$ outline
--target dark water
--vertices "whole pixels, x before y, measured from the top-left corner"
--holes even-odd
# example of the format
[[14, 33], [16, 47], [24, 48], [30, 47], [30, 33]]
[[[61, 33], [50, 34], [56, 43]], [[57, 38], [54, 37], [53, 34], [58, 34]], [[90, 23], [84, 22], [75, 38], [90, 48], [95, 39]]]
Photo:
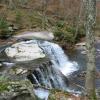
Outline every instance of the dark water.
[[[77, 49], [75, 53], [73, 53], [75, 54], [70, 56], [70, 58], [69, 56], [70, 60], [78, 62], [78, 63], [80, 67], [79, 66], [80, 70], [79, 68], [79, 73], [75, 73], [78, 74], [79, 74], [83, 71], [86, 71], [86, 65], [87, 61], [86, 58], [86, 54], [81, 54], [81, 52], [85, 50], [81, 49]], [[100, 42], [99, 42], [97, 43], [96, 44], [96, 70], [100, 72]], [[75, 77], [75, 79], [73, 79], [74, 82], [80, 85], [83, 85], [84, 87], [85, 81], [82, 79], [78, 79], [80, 78]], [[96, 79], [96, 87], [100, 87], [100, 79]], [[76, 74], [76, 76], [77, 76], [77, 75]]]

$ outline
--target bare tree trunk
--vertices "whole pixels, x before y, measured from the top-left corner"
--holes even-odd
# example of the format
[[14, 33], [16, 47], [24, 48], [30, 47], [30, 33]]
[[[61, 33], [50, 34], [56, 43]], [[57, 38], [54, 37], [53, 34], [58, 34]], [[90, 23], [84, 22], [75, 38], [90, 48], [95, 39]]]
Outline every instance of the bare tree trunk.
[[94, 43], [95, 45], [95, 40], [94, 33], [95, 35], [94, 30], [95, 24], [96, 20], [95, 22], [96, 16], [96, 0], [82, 0], [84, 1], [85, 13], [85, 20], [86, 20], [85, 24], [86, 34], [86, 41], [87, 55], [87, 61], [88, 59], [87, 64], [87, 72], [85, 85], [87, 94], [90, 100], [96, 100], [95, 89], [95, 71], [96, 67], [95, 62], [95, 48]]
[[15, 7], [13, 0], [9, 0], [9, 8], [12, 9]]
[[75, 44], [76, 38], [78, 36], [78, 32], [80, 25], [80, 20], [82, 13], [83, 6], [83, 2], [84, 1], [80, 0], [81, 4], [80, 2], [80, 7], [79, 14], [77, 19], [76, 26], [75, 36], [73, 38], [73, 44]]
[[46, 28], [46, 13], [48, 4], [48, 0], [43, 0], [42, 2], [43, 10], [42, 15], [43, 13], [42, 25], [42, 29], [45, 30]]

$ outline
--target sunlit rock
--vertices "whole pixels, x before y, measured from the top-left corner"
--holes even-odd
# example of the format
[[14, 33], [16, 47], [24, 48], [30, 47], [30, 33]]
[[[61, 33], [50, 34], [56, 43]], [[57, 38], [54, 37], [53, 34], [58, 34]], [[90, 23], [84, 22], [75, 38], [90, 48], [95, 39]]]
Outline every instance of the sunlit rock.
[[44, 32], [34, 32], [26, 31], [28, 32], [24, 32], [18, 35], [12, 36], [16, 39], [23, 39], [21, 38], [26, 39], [39, 39], [46, 40], [50, 40], [54, 39], [54, 36], [52, 32], [42, 31]]
[[76, 46], [85, 46], [87, 44], [84, 42], [80, 42], [82, 43], [77, 43]]
[[44, 54], [42, 49], [38, 46], [38, 44], [32, 42], [32, 41], [29, 41], [25, 42], [21, 42], [14, 44], [10, 47], [6, 48], [5, 51], [8, 57], [9, 57], [15, 60], [16, 61], [27, 61], [34, 60], [40, 58], [44, 58], [45, 56], [45, 54]]

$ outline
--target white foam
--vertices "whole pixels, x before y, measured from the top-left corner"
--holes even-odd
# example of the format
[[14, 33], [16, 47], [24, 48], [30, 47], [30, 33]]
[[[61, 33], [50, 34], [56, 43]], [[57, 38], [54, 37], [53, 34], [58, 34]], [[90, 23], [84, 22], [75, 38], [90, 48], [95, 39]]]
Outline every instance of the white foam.
[[11, 67], [15, 65], [15, 63], [5, 62], [2, 63], [8, 67]]
[[43, 46], [43, 50], [44, 48], [45, 50], [50, 57], [51, 60], [56, 68], [59, 68], [62, 73], [67, 76], [78, 70], [78, 66], [77, 62], [73, 62], [69, 61], [68, 56], [67, 58], [67, 54], [66, 56], [65, 54], [61, 47], [58, 45], [57, 44], [45, 41], [42, 46]]
[[78, 64], [75, 62], [69, 62], [71, 61], [67, 62], [67, 64], [63, 65], [60, 69], [63, 74], [67, 76], [74, 72], [75, 71], [79, 70], [78, 69]]
[[49, 92], [48, 90], [43, 90], [45, 89], [37, 88], [39, 89], [34, 89], [35, 96], [36, 94], [40, 99], [47, 100], [48, 100]]

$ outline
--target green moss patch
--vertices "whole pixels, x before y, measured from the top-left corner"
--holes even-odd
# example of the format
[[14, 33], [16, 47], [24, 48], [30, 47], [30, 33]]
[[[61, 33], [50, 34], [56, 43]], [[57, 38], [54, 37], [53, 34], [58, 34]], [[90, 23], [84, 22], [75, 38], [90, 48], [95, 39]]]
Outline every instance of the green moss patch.
[[7, 83], [0, 82], [0, 92], [6, 91], [10, 90], [8, 88], [9, 84]]

